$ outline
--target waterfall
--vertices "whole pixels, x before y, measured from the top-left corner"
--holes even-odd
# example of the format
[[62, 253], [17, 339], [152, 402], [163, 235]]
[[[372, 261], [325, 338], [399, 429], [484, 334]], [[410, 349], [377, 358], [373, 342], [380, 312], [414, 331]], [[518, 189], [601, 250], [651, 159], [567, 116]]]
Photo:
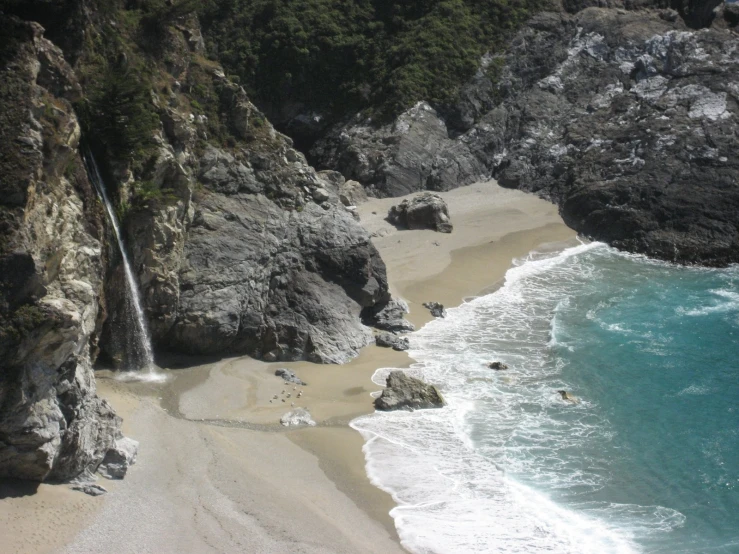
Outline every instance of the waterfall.
[[128, 368], [143, 370], [153, 373], [155, 372], [154, 360], [151, 340], [142, 305], [140, 291], [132, 270], [122, 236], [120, 226], [115, 212], [107, 194], [103, 179], [92, 153], [88, 149], [84, 156], [90, 178], [103, 201], [118, 244], [122, 258], [127, 286], [128, 298], [132, 307], [127, 331], [131, 333], [131, 350], [128, 354], [130, 359], [137, 367]]

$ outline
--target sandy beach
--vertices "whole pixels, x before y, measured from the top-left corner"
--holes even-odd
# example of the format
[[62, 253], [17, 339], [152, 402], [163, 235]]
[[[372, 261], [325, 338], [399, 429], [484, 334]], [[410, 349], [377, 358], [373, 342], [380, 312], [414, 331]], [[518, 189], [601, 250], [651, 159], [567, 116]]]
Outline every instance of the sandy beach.
[[[138, 461], [123, 481], [99, 481], [110, 493], [94, 499], [61, 486], [42, 485], [25, 488], [10, 484], [0, 486], [0, 553], [100, 553], [302, 552], [315, 553], [403, 552], [388, 512], [394, 505], [390, 496], [371, 485], [365, 473], [361, 436], [347, 425], [353, 418], [372, 411], [373, 373], [379, 367], [405, 367], [413, 361], [404, 353], [370, 346], [347, 365], [327, 366], [303, 362], [270, 364], [243, 357], [196, 363], [190, 358], [170, 359], [167, 383], [118, 382], [110, 372], [98, 372], [98, 389], [124, 419], [124, 433], [141, 442]], [[450, 235], [428, 231], [399, 231], [383, 220], [389, 207], [402, 199], [373, 199], [358, 207], [361, 219], [386, 263], [393, 294], [405, 298], [410, 308], [409, 320], [419, 327], [432, 317], [421, 303], [434, 300], [451, 307], [500, 283], [512, 260], [546, 245], [574, 240], [575, 234], [562, 223], [555, 206], [532, 195], [501, 188], [491, 181], [444, 193], [455, 229]], [[278, 420], [293, 404], [309, 409], [318, 426], [288, 430]], [[277, 367], [288, 367], [308, 384], [304, 387], [287, 386], [273, 373]]]

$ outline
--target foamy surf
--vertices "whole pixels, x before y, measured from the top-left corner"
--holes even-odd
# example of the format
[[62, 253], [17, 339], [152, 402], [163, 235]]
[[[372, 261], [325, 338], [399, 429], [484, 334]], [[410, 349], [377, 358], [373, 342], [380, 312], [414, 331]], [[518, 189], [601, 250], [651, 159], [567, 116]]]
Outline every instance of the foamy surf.
[[[413, 553], [493, 552], [606, 553], [642, 552], [649, 541], [658, 541], [686, 524], [686, 516], [677, 509], [653, 503], [628, 502], [627, 494], [613, 494], [615, 479], [619, 479], [619, 447], [611, 443], [618, 433], [597, 402], [585, 396], [576, 406], [563, 403], [556, 390], [572, 388], [564, 373], [567, 356], [584, 348], [571, 321], [572, 301], [623, 264], [640, 264], [647, 269], [633, 282], [647, 282], [662, 271], [677, 271], [674, 266], [616, 252], [602, 244], [591, 242], [556, 253], [533, 253], [507, 272], [504, 286], [492, 294], [470, 300], [412, 335], [410, 355], [418, 361], [409, 371], [440, 387], [449, 404], [444, 409], [367, 415], [351, 423], [364, 436], [367, 471], [372, 482], [392, 495], [398, 506], [392, 512], [403, 545]], [[649, 330], [604, 318], [603, 314], [634, 301], [634, 290], [617, 288], [582, 314], [582, 318], [615, 340], [638, 346], [639, 351], [663, 357], [670, 353], [672, 337], [658, 325]], [[733, 290], [712, 291], [725, 302], [716, 312], [732, 311], [725, 306], [735, 300]], [[485, 366], [489, 361], [503, 361], [511, 369], [494, 373]], [[389, 368], [377, 371], [373, 380], [382, 385]], [[712, 276], [711, 271], [685, 270]]]

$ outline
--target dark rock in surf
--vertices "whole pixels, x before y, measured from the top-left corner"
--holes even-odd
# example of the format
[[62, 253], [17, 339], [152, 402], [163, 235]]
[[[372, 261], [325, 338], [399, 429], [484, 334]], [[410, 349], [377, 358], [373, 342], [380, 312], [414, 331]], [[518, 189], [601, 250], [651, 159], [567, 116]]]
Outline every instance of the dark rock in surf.
[[501, 362], [497, 361], [488, 364], [487, 367], [489, 368], [497, 371], [509, 369], [509, 367], [505, 364]]
[[443, 305], [437, 302], [427, 302], [422, 304], [424, 307], [430, 310], [432, 316], [439, 318], [444, 318], [446, 315], [446, 311]]
[[420, 380], [410, 376], [401, 371], [391, 371], [386, 380], [386, 387], [382, 392], [381, 396], [375, 399], [374, 405], [377, 410], [387, 411], [403, 409], [410, 410], [444, 407], [445, 402], [441, 394], [435, 386], [427, 384]]

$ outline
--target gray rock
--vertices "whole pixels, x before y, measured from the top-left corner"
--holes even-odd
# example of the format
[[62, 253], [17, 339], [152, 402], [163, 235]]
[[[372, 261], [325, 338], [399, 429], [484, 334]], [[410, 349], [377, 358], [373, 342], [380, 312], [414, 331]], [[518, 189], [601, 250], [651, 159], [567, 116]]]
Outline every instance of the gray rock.
[[105, 269], [103, 244], [104, 224], [79, 154], [80, 127], [69, 100], [79, 99], [80, 86], [60, 50], [44, 38], [41, 26], [0, 15], [4, 30], [14, 37], [4, 55], [3, 81], [12, 78], [14, 84], [8, 88], [3, 107], [3, 127], [0, 133], [0, 158], [4, 159], [0, 211], [2, 215], [2, 239], [0, 243], [0, 406], [0, 478], [65, 481], [97, 467], [120, 432], [121, 421], [107, 402], [97, 396], [90, 354], [96, 343], [96, 330]]
[[381, 333], [375, 336], [376, 345], [382, 347], [390, 347], [397, 351], [404, 351], [409, 349], [410, 347], [409, 339], [405, 337], [400, 337], [391, 333]]
[[443, 191], [473, 182], [490, 171], [474, 156], [466, 155], [467, 149], [463, 144], [450, 138], [450, 133], [442, 117], [427, 102], [420, 102], [392, 123], [378, 128], [370, 121], [361, 116], [357, 116], [346, 123], [336, 126], [314, 145], [310, 153], [321, 165], [339, 170], [347, 179], [357, 180], [375, 196], [401, 196], [424, 189]]
[[397, 333], [411, 332], [415, 330], [415, 326], [410, 322], [404, 319], [405, 315], [409, 310], [407, 305], [403, 300], [393, 299], [378, 310], [371, 312], [368, 316], [366, 323], [379, 329]]
[[300, 425], [315, 426], [316, 422], [312, 418], [308, 410], [303, 408], [298, 408], [283, 415], [280, 420], [281, 425], [286, 426], [298, 426]]
[[381, 396], [375, 399], [374, 405], [377, 410], [387, 411], [400, 409], [411, 410], [429, 408], [438, 408], [444, 406], [445, 402], [441, 394], [435, 386], [427, 384], [420, 380], [409, 376], [401, 371], [391, 371], [386, 380], [386, 387], [382, 392]]
[[398, 205], [391, 207], [388, 213], [387, 220], [394, 225], [410, 229], [430, 229], [445, 233], [451, 233], [453, 229], [449, 219], [448, 208], [445, 201], [437, 194], [426, 192], [409, 199], [405, 199]]
[[446, 315], [446, 311], [443, 305], [437, 302], [427, 302], [422, 305], [430, 311], [432, 316], [439, 318], [444, 318]]
[[364, 188], [358, 181], [350, 180], [340, 186], [339, 191], [339, 200], [346, 206], [357, 206], [367, 201], [368, 197]]
[[[566, 12], [539, 12], [512, 39], [504, 56], [495, 59], [496, 71], [484, 70], [490, 59], [483, 58], [480, 71], [462, 90], [458, 105], [442, 110], [445, 123], [439, 113], [423, 102], [400, 116], [394, 123], [379, 127], [359, 117], [335, 126], [312, 150], [321, 164], [337, 169], [378, 196], [400, 196], [419, 189], [444, 190], [494, 175], [502, 185], [532, 192], [556, 202], [566, 223], [582, 234], [623, 249], [677, 262], [722, 265], [739, 262], [739, 188], [737, 184], [739, 139], [734, 131], [739, 113], [739, 60], [734, 52], [737, 37], [719, 25], [731, 25], [732, 3], [724, 3], [722, 18], [714, 20], [719, 1], [673, 3], [683, 20], [661, 10], [665, 4], [648, 0], [566, 0]], [[713, 22], [714, 28], [695, 29]]]
[[282, 378], [286, 382], [294, 383], [303, 386], [308, 385], [295, 375], [295, 373], [288, 369], [284, 368], [279, 368], [275, 371], [275, 375]]
[[497, 371], [509, 369], [509, 367], [505, 364], [501, 362], [497, 361], [488, 364], [487, 367], [490, 369], [496, 370]]
[[125, 476], [130, 466], [135, 464], [138, 452], [139, 442], [126, 437], [122, 437], [117, 439], [114, 446], [108, 450], [102, 462], [97, 471], [106, 478], [113, 479], [123, 479]]
[[316, 203], [321, 203], [325, 202], [330, 199], [330, 195], [324, 188], [318, 188], [313, 191], [312, 196]]
[[92, 483], [81, 483], [79, 484], [72, 485], [69, 487], [73, 490], [81, 492], [91, 496], [100, 496], [109, 492], [105, 488], [99, 485]]
[[[187, 151], [176, 139], [162, 145], [155, 175], [178, 195], [176, 201], [162, 208], [133, 214], [127, 218], [127, 236], [132, 237], [133, 265], [138, 271], [154, 343], [159, 347], [198, 354], [247, 354], [270, 361], [307, 359], [316, 362], [344, 363], [372, 340], [372, 333], [360, 320], [365, 310], [381, 309], [389, 299], [385, 266], [366, 232], [338, 200], [338, 187], [344, 180], [337, 172], [316, 173], [292, 147], [291, 140], [275, 131], [260, 115], [241, 88], [215, 75], [222, 93], [221, 104], [234, 110], [227, 119], [239, 122], [238, 136], [252, 137], [226, 150], [210, 146], [201, 154]], [[113, 326], [104, 327], [104, 348], [114, 343]], [[113, 322], [120, 308], [117, 297], [112, 299]]]

